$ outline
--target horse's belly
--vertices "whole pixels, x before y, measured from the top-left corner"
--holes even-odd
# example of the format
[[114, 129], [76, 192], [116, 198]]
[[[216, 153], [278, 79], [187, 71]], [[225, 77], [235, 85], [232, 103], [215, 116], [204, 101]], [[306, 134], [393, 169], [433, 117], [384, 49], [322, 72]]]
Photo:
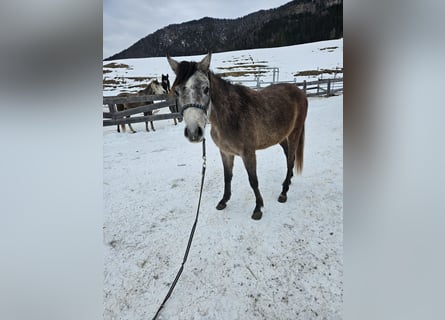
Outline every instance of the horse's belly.
[[241, 148], [238, 148], [234, 147], [234, 145], [226, 143], [225, 142], [220, 140], [216, 140], [212, 137], [215, 143], [221, 151], [227, 154], [238, 155], [242, 154], [241, 153]]
[[236, 155], [240, 155], [242, 151], [242, 145], [240, 145], [239, 142], [230, 141], [234, 139], [229, 139], [220, 135], [217, 130], [216, 130], [212, 127], [211, 131], [211, 135], [212, 139], [219, 149], [223, 152], [229, 154]]
[[267, 130], [261, 130], [257, 131], [256, 136], [254, 132], [246, 139], [239, 135], [235, 135], [231, 136], [226, 134], [220, 134], [220, 132], [212, 127], [211, 131], [211, 135], [213, 140], [220, 150], [227, 154], [240, 155], [242, 154], [244, 150], [249, 149], [258, 150], [267, 148], [280, 143], [288, 134], [289, 130], [285, 129], [280, 130], [271, 132]]
[[275, 132], [272, 134], [265, 134], [260, 138], [256, 140], [255, 150], [256, 149], [265, 149], [274, 145], [278, 144], [284, 140], [289, 134], [291, 132], [287, 131], [284, 130], [280, 132]]

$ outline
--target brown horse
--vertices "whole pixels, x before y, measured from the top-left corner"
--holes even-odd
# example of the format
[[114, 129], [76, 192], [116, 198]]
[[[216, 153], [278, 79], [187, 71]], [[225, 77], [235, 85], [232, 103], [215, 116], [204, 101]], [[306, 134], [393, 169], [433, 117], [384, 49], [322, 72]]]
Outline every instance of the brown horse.
[[[149, 83], [145, 89], [139, 91], [135, 94], [126, 93], [122, 93], [118, 95], [120, 97], [148, 95], [157, 95], [166, 94], [167, 92], [163, 87], [157, 80], [154, 80]], [[142, 106], [153, 103], [153, 101], [146, 101], [144, 102], [127, 103], [121, 104], [116, 104], [117, 111], [121, 111]], [[147, 112], [144, 112], [144, 116], [152, 115], [153, 114], [152, 110]], [[134, 133], [136, 132], [133, 128], [129, 122], [128, 124], [130, 130]], [[150, 131], [148, 127], [148, 121], [145, 121], [146, 131]], [[153, 124], [153, 121], [150, 121], [150, 124], [153, 131], [155, 131]], [[122, 131], [125, 132], [125, 124], [121, 124]], [[120, 132], [119, 125], [117, 127], [117, 131]], [[128, 118], [131, 116], [125, 116]]]
[[256, 220], [261, 219], [262, 215], [263, 200], [259, 190], [256, 169], [256, 150], [263, 149], [276, 144], [280, 144], [284, 151], [287, 161], [287, 172], [278, 201], [286, 202], [295, 162], [297, 173], [301, 173], [303, 166], [304, 134], [304, 126], [307, 113], [308, 103], [305, 93], [293, 84], [275, 84], [258, 91], [239, 85], [234, 85], [224, 80], [209, 70], [211, 57], [210, 53], [199, 62], [178, 62], [167, 55], [168, 61], [176, 76], [172, 89], [175, 93], [185, 124], [184, 135], [190, 142], [197, 142], [202, 141], [207, 120], [211, 123], [211, 135], [214, 142], [219, 147], [224, 169], [224, 193], [216, 208], [220, 210], [224, 209], [231, 196], [231, 184], [234, 155], [241, 156], [248, 174], [249, 181], [256, 198], [256, 204], [252, 217]]

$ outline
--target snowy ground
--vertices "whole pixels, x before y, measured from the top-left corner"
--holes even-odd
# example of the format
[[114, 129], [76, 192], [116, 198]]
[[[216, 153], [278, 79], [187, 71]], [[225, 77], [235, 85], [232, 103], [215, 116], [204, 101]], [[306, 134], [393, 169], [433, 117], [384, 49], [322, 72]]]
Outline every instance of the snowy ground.
[[[285, 204], [277, 202], [285, 172], [285, 161], [281, 148], [277, 146], [257, 152], [259, 184], [265, 203], [262, 220], [256, 222], [250, 218], [255, 202], [242, 162], [238, 157], [235, 161], [232, 198], [224, 211], [217, 211], [215, 207], [223, 191], [222, 166], [218, 151], [209, 136], [207, 140], [207, 169], [200, 218], [188, 262], [172, 296], [162, 313], [162, 319], [340, 319], [342, 302], [342, 113], [343, 96], [310, 99], [306, 127], [305, 162], [302, 176], [295, 176]], [[180, 266], [197, 205], [201, 175], [201, 144], [190, 144], [183, 136], [183, 123], [175, 127], [171, 120], [155, 122], [157, 132], [144, 132], [144, 124], [135, 124], [136, 134], [118, 134], [113, 127], [104, 128], [104, 196], [105, 210], [104, 233], [105, 252], [104, 299], [104, 319], [147, 319], [153, 316], [166, 293]]]
[[[186, 266], [173, 294], [161, 314], [161, 319], [206, 319], [210, 320], [259, 319], [341, 319], [343, 283], [342, 241], [343, 173], [342, 96], [326, 98], [310, 98], [306, 125], [306, 138], [303, 175], [294, 177], [289, 191], [287, 203], [282, 204], [277, 201], [285, 175], [285, 159], [280, 145], [257, 152], [258, 178], [265, 205], [262, 219], [256, 222], [250, 218], [256, 202], [241, 159], [235, 158], [232, 197], [224, 211], [217, 211], [215, 207], [223, 192], [223, 172], [219, 152], [207, 132], [207, 169], [199, 222]], [[104, 297], [104, 320], [123, 319], [129, 320], [151, 319], [165, 296], [180, 266], [195, 215], [201, 178], [201, 144], [190, 144], [183, 136], [183, 122], [174, 127], [172, 120], [155, 121], [156, 132], [145, 132], [144, 123], [133, 124], [137, 134], [117, 133], [115, 126], [104, 128], [104, 244], [105, 248]], [[287, 47], [229, 52], [212, 55], [211, 69], [236, 65], [246, 59], [280, 68], [280, 80], [292, 80], [296, 71], [342, 68], [343, 39]], [[116, 60], [129, 65], [129, 69], [116, 68], [103, 77], [156, 76], [168, 72], [172, 83], [174, 78], [165, 58]], [[104, 91], [104, 95], [114, 95], [126, 89], [121, 86], [110, 91]], [[194, 61], [203, 57], [184, 57]]]
[[[322, 73], [318, 75], [295, 76], [296, 73], [305, 71], [342, 70], [343, 66], [343, 39], [337, 39], [284, 47], [246, 50], [217, 53], [212, 54], [211, 68], [214, 72], [241, 71], [248, 72], [245, 76], [230, 76], [225, 78], [233, 82], [246, 81], [254, 81], [254, 76], [247, 71], [255, 70], [255, 66], [262, 66], [279, 69], [279, 81], [298, 82], [305, 80], [311, 81], [320, 78], [333, 78], [333, 74]], [[110, 68], [104, 67], [104, 80], [125, 81], [116, 87], [105, 87], [104, 92], [105, 97], [116, 95], [125, 89], [130, 92], [140, 90], [140, 87], [131, 88], [135, 85], [141, 85], [143, 82], [132, 79], [132, 77], [143, 77], [161, 79], [161, 74], [168, 74], [172, 84], [175, 77], [167, 62], [166, 57], [144, 59], [130, 59], [110, 61], [104, 61], [103, 66], [113, 63], [129, 65], [125, 68]], [[261, 81], [269, 82], [273, 80], [273, 71], [267, 68], [267, 73], [260, 77]], [[174, 57], [178, 60], [199, 61], [204, 55], [185, 57]], [[255, 86], [256, 82], [242, 82], [246, 85]], [[342, 71], [337, 77], [343, 76]]]

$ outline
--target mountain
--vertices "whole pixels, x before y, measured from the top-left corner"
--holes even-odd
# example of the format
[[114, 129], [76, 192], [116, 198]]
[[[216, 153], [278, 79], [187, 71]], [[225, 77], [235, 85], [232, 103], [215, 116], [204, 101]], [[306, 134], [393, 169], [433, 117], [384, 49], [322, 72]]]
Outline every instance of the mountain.
[[220, 52], [258, 48], [278, 47], [325, 40], [337, 39], [343, 37], [343, 0], [295, 0], [277, 8], [258, 11], [237, 19], [217, 19], [208, 17], [179, 24], [173, 24], [163, 28], [143, 38], [128, 48], [106, 59], [111, 60], [135, 58], [156, 57], [164, 56], [168, 53], [173, 56], [183, 56], [204, 54], [210, 51], [215, 53]]

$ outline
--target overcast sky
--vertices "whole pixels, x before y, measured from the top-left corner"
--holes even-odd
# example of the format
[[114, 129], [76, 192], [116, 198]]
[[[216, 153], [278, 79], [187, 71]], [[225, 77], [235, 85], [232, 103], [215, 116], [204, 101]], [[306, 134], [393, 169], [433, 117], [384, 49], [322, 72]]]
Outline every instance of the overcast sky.
[[275, 8], [291, 1], [292, 0], [256, 0], [252, 1], [230, 0], [194, 0], [190, 1], [182, 0], [103, 0], [103, 57], [106, 58], [127, 48], [142, 38], [170, 24], [179, 23], [199, 19], [203, 17], [226, 18], [237, 18], [262, 9], [266, 9]]

